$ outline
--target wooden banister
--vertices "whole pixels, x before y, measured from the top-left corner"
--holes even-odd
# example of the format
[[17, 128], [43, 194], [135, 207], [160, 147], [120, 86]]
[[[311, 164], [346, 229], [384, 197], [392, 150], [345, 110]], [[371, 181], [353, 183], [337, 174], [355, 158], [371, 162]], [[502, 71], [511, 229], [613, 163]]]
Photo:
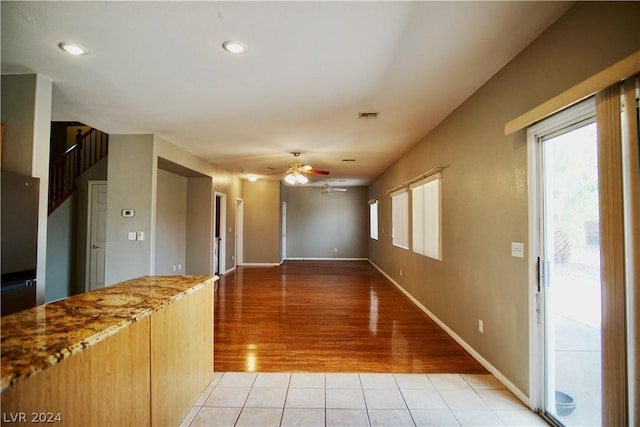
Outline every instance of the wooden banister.
[[70, 147], [62, 154], [51, 162], [49, 176], [49, 196], [48, 201], [50, 214], [70, 196], [74, 193], [77, 188], [78, 177], [108, 154], [108, 134], [100, 131], [94, 128], [92, 128], [83, 133], [81, 128], [77, 130], [76, 139], [76, 143]]

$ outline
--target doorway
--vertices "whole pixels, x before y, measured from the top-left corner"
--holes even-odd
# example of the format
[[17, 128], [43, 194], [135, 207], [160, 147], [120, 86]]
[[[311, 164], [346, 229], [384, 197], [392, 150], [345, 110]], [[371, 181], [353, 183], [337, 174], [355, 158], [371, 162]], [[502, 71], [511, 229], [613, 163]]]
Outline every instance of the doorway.
[[225, 236], [226, 226], [226, 194], [215, 192], [214, 207], [215, 216], [214, 229], [214, 274], [224, 274], [226, 270], [226, 240]]
[[243, 265], [243, 226], [244, 210], [243, 199], [236, 199], [236, 236], [235, 255], [236, 265]]
[[107, 196], [108, 190], [106, 181], [89, 181], [88, 186], [88, 217], [87, 250], [87, 269], [85, 289], [89, 291], [104, 287], [105, 281], [106, 230], [107, 216]]
[[287, 252], [286, 247], [287, 249], [287, 203], [283, 201], [282, 204], [282, 208], [281, 231], [281, 263], [286, 260]]
[[601, 297], [597, 125], [595, 119], [594, 102], [590, 100], [549, 119], [531, 129], [529, 135], [534, 140], [537, 171], [534, 219], [537, 229], [534, 236], [538, 271], [536, 287], [536, 315], [539, 355], [537, 359], [539, 409], [550, 421], [559, 426], [599, 426], [601, 422]]

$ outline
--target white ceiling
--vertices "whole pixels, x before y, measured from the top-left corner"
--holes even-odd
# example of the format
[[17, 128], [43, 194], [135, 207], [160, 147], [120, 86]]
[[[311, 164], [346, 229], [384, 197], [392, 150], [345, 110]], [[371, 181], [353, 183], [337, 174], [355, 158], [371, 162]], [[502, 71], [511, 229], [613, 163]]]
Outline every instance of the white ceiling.
[[[79, 121], [109, 133], [154, 133], [233, 173], [245, 172], [260, 175], [287, 168], [293, 150], [303, 152], [301, 160], [317, 169], [331, 170], [330, 179], [342, 179], [341, 185], [367, 185], [439, 123], [565, 11], [571, 3], [557, 2], [319, 2], [183, 2], [1, 2], [2, 74], [40, 73], [54, 81], [52, 118], [57, 121]], [[88, 55], [74, 58], [57, 48], [60, 41], [74, 41], [90, 49]], [[221, 49], [222, 41], [237, 39], [249, 45], [249, 52], [234, 56]], [[357, 120], [359, 111], [380, 112], [377, 120]]]

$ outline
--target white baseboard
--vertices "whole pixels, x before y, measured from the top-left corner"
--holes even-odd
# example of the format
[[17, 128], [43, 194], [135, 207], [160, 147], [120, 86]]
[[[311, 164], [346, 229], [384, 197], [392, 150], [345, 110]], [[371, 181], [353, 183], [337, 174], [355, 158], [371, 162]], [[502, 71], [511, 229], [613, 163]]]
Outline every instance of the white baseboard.
[[329, 257], [287, 257], [286, 260], [318, 260], [325, 261], [323, 260], [330, 261], [365, 261], [369, 259], [365, 258], [349, 258]]
[[492, 374], [499, 381], [527, 406], [531, 409], [531, 403], [529, 398], [516, 386], [509, 380], [496, 368], [485, 359], [472, 347], [467, 343], [436, 316], [416, 299], [398, 283], [377, 265], [369, 259], [370, 263], [405, 295], [421, 310], [426, 314], [439, 326], [459, 344], [476, 360]]
[[267, 267], [278, 266], [281, 264], [279, 263], [242, 263], [244, 264], [240, 264], [240, 266], [245, 267]]
[[223, 274], [227, 274], [233, 272], [236, 268], [236, 266], [234, 266], [230, 268], [223, 273]]

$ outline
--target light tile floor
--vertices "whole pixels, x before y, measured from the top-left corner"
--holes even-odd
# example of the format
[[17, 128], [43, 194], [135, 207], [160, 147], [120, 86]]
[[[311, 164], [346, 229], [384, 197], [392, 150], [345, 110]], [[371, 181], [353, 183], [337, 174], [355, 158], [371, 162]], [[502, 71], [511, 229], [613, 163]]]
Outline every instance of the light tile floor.
[[280, 426], [529, 426], [546, 426], [545, 422], [525, 406], [491, 375], [427, 374], [302, 373], [228, 373], [214, 373], [214, 378], [180, 426], [246, 426], [257, 427]]

